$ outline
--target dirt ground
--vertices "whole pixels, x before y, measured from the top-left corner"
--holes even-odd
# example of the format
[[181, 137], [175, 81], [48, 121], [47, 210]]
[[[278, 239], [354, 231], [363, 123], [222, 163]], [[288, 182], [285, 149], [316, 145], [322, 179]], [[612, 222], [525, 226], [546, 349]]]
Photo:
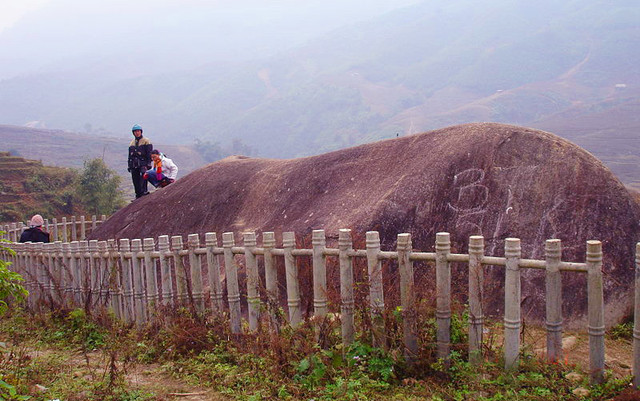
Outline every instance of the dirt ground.
[[[610, 370], [614, 377], [621, 378], [632, 374], [633, 353], [631, 341], [622, 339], [614, 340], [605, 337], [605, 369]], [[568, 332], [563, 333], [563, 363], [571, 365], [575, 365], [577, 369], [587, 373], [589, 369], [589, 341], [587, 333]], [[544, 329], [527, 327], [524, 332], [524, 344], [530, 345], [535, 354], [542, 358], [546, 356], [546, 333]]]
[[132, 387], [157, 394], [159, 399], [165, 400], [181, 399], [191, 401], [226, 401], [232, 399], [210, 389], [193, 386], [171, 377], [162, 371], [161, 367], [157, 365], [136, 365], [126, 376], [128, 381]]
[[[157, 364], [147, 364], [135, 363], [124, 367], [120, 363], [116, 367], [123, 373], [131, 389], [155, 394], [158, 400], [215, 401], [225, 401], [233, 399], [209, 388], [196, 386], [175, 378], [163, 371], [162, 367]], [[77, 352], [57, 350], [32, 351], [31, 358], [44, 358], [49, 355], [54, 354], [59, 355], [63, 352], [65, 363], [74, 377], [82, 377], [88, 380], [98, 380], [103, 378], [109, 365], [108, 356], [98, 350], [85, 355]], [[606, 346], [606, 368], [617, 378], [626, 377], [632, 375], [632, 343], [628, 340], [614, 340], [607, 338], [605, 342]], [[589, 362], [589, 344], [588, 335], [584, 333], [566, 332], [563, 337], [564, 363], [575, 366], [575, 371], [582, 372], [588, 372]], [[543, 359], [545, 353], [546, 334], [544, 329], [535, 327], [525, 327], [522, 338], [523, 342], [523, 349], [531, 351]], [[491, 331], [488, 336], [495, 346], [500, 346], [502, 341], [500, 330]], [[585, 376], [578, 376], [577, 382], [581, 381], [580, 378]]]
[[[166, 373], [159, 364], [146, 364], [136, 363], [124, 366], [119, 362], [116, 368], [123, 374], [130, 390], [139, 390], [145, 393], [153, 393], [158, 400], [213, 401], [227, 401], [232, 399], [211, 389], [209, 389], [192, 385], [177, 379]], [[104, 352], [96, 351], [87, 354], [59, 349], [29, 351], [29, 357], [36, 359], [46, 358], [54, 355], [63, 360], [66, 367], [65, 371], [71, 372], [74, 378], [82, 378], [88, 381], [101, 380], [105, 377], [109, 364], [108, 356]], [[34, 385], [36, 393], [46, 391], [47, 383], [36, 384]]]

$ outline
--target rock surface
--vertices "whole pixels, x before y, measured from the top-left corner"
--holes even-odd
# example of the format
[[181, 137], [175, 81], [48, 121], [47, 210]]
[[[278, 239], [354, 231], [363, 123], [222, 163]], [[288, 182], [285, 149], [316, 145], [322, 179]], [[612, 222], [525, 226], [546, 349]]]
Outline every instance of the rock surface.
[[[597, 239], [603, 241], [606, 318], [608, 325], [617, 322], [631, 310], [635, 244], [639, 234], [640, 208], [617, 178], [599, 161], [583, 149], [550, 133], [516, 126], [488, 123], [473, 123], [364, 145], [307, 158], [280, 160], [233, 157], [208, 165], [178, 180], [172, 185], [134, 202], [116, 213], [93, 234], [95, 239], [152, 237], [196, 233], [234, 231], [238, 236], [245, 231], [275, 231], [280, 241], [282, 231], [295, 231], [299, 238], [309, 238], [312, 229], [325, 229], [330, 239], [336, 239], [339, 228], [352, 228], [358, 249], [364, 249], [364, 233], [370, 229], [380, 231], [383, 250], [394, 250], [397, 233], [411, 232], [414, 250], [433, 251], [436, 232], [450, 231], [454, 252], [466, 253], [469, 235], [484, 234], [487, 255], [502, 256], [505, 238], [516, 237], [522, 239], [522, 258], [544, 259], [544, 240], [551, 238], [562, 239], [564, 261], [585, 262], [586, 240]], [[522, 297], [523, 317], [544, 322], [544, 272], [525, 269], [522, 274]], [[565, 320], [580, 322], [586, 313], [586, 275], [581, 273], [563, 273], [564, 307]], [[488, 314], [501, 312], [503, 301], [503, 267], [486, 267], [485, 300]], [[466, 296], [466, 266], [454, 266], [453, 285], [463, 303]], [[435, 282], [432, 269], [422, 281], [427, 288]]]

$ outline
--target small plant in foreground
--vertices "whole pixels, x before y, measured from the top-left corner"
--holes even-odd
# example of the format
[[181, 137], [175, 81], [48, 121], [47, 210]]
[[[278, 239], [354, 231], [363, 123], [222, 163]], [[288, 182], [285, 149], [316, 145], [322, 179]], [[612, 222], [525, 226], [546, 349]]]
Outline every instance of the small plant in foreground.
[[633, 321], [626, 321], [628, 322], [621, 323], [611, 328], [609, 332], [609, 336], [614, 339], [622, 339], [631, 340], [633, 337], [633, 325], [634, 327]]
[[0, 400], [4, 401], [7, 400], [27, 400], [31, 398], [31, 396], [18, 394], [16, 387], [4, 381], [2, 375], [0, 375]]
[[[0, 316], [5, 314], [9, 306], [8, 301], [12, 301], [16, 303], [20, 303], [28, 296], [28, 292], [20, 283], [24, 281], [21, 275], [8, 269], [12, 263], [0, 259]], [[0, 238], [0, 248], [4, 251], [8, 252], [12, 255], [16, 254], [13, 250], [2, 246], [1, 243], [9, 241]], [[3, 231], [0, 231], [0, 236], [1, 236], [7, 233]]]

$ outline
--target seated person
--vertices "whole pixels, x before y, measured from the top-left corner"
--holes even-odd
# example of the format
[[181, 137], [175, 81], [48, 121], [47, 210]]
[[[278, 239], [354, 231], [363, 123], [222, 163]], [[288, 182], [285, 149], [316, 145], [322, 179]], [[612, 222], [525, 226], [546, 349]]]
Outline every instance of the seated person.
[[153, 185], [155, 187], [164, 187], [174, 182], [178, 173], [178, 167], [173, 163], [174, 162], [156, 149], [151, 152], [151, 156], [153, 163], [153, 168], [144, 174], [143, 178]]
[[29, 224], [30, 228], [26, 229], [21, 235], [19, 242], [23, 243], [26, 242], [37, 242], [50, 243], [50, 234], [42, 230], [42, 226], [44, 223], [42, 216], [36, 213], [31, 219]]

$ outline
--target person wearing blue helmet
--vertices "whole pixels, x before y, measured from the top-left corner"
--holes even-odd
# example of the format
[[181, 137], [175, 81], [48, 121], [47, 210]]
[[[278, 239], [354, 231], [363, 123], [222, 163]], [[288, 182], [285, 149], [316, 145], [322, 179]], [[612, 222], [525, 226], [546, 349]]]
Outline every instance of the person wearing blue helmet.
[[143, 177], [146, 172], [151, 168], [151, 153], [153, 149], [153, 146], [149, 138], [143, 137], [143, 130], [141, 126], [136, 123], [132, 128], [132, 133], [134, 137], [129, 146], [128, 163], [128, 170], [131, 174], [135, 192], [135, 197], [138, 198], [149, 194], [147, 187], [147, 182]]

